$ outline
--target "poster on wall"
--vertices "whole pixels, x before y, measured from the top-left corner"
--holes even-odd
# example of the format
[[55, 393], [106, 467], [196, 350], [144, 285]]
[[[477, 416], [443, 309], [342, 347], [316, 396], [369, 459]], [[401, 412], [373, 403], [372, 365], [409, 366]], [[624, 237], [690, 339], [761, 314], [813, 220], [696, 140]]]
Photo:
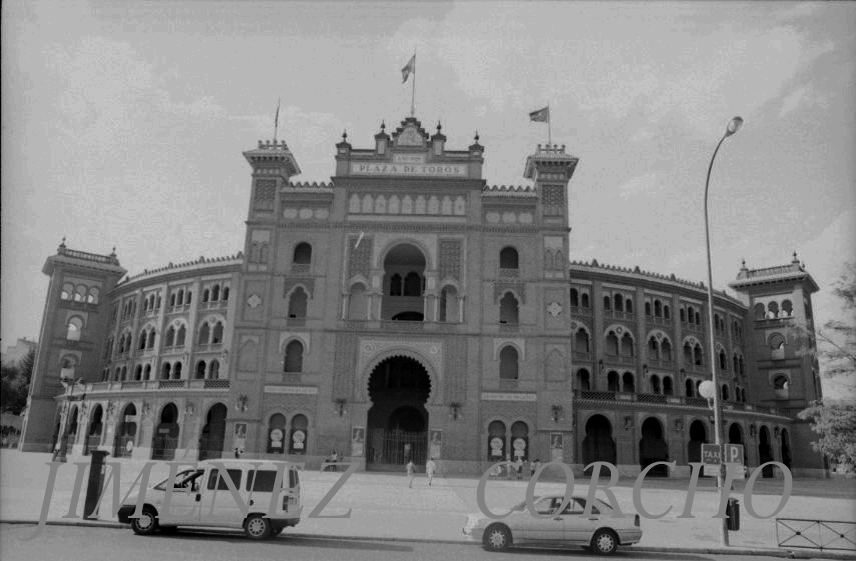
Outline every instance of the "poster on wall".
[[245, 450], [246, 445], [247, 431], [247, 423], [236, 423], [234, 431], [234, 446], [236, 454], [243, 454]]
[[503, 439], [495, 436], [490, 439], [490, 451], [491, 458], [496, 459], [502, 459], [503, 453]]
[[305, 452], [305, 447], [306, 435], [305, 431], [298, 429], [292, 430], [292, 435], [291, 452], [301, 454]]
[[527, 443], [526, 439], [522, 438], [515, 438], [512, 443], [512, 445], [514, 452], [514, 461], [521, 460], [526, 457], [526, 451]]
[[429, 430], [430, 457], [438, 461], [441, 457], [441, 453], [442, 431], [438, 430]]
[[270, 431], [270, 437], [269, 448], [274, 452], [282, 452], [283, 446], [283, 442], [284, 434], [282, 430], [278, 428], [275, 428]]
[[551, 433], [551, 461], [559, 462], [563, 462], [563, 433]]
[[365, 432], [365, 427], [352, 427], [352, 449], [351, 455], [354, 457], [362, 457], [364, 454]]

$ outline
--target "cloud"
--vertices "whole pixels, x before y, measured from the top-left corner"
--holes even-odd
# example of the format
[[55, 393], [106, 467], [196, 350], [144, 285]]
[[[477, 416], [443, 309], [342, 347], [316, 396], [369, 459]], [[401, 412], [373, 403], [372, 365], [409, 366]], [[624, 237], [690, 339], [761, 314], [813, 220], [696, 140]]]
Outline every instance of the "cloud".
[[662, 189], [657, 182], [657, 175], [653, 173], [648, 173], [643, 175], [634, 177], [619, 187], [619, 197], [626, 200], [634, 196], [641, 195], [650, 195]]
[[822, 94], [811, 84], [806, 84], [799, 87], [784, 97], [778, 117], [780, 118], [802, 107], [813, 107], [817, 106], [828, 107], [828, 96]]

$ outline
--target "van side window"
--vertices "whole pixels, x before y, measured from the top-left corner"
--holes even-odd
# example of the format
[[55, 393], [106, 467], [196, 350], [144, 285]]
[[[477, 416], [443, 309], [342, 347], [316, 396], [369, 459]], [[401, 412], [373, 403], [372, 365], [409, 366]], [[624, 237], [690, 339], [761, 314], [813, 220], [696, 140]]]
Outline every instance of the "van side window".
[[290, 488], [294, 489], [298, 487], [300, 482], [299, 483], [299, 478], [298, 471], [295, 469], [289, 471], [289, 484]]
[[258, 470], [248, 472], [248, 476], [246, 484], [246, 490], [256, 492], [273, 492], [276, 478], [277, 472], [272, 470]]
[[[217, 486], [217, 490], [228, 490], [228, 487], [224, 477], [221, 476], [218, 481], [218, 469], [212, 469], [208, 481], [207, 490], [213, 490]], [[241, 469], [226, 469], [226, 477], [229, 477], [233, 483], [236, 489], [239, 489], [241, 477]]]

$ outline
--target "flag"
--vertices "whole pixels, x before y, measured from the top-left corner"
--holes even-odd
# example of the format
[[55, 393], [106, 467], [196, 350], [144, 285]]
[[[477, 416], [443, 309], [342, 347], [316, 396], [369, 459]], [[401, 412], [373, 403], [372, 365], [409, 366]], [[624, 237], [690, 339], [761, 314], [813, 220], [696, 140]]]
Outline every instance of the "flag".
[[275, 115], [275, 128], [278, 127], [278, 121], [280, 109], [280, 101], [281, 101], [278, 97], [278, 103]]
[[543, 108], [529, 113], [530, 120], [536, 122], [550, 122], [550, 117], [549, 106]]
[[401, 69], [402, 75], [402, 79], [403, 77], [402, 83], [406, 82], [411, 73], [415, 73], [415, 52], [414, 54], [405, 66]]

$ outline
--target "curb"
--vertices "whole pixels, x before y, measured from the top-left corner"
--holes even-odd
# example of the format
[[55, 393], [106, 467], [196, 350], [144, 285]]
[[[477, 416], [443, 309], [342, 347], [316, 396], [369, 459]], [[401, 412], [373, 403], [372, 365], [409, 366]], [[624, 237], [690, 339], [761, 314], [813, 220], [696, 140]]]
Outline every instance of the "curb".
[[[771, 549], [759, 549], [732, 547], [691, 548], [681, 547], [665, 547], [634, 546], [627, 548], [622, 546], [622, 550], [630, 552], [675, 554], [679, 553], [694, 554], [756, 556], [766, 556], [790, 559], [829, 559], [852, 560], [853, 554], [845, 551], [838, 552], [807, 550]], [[469, 540], [452, 540], [425, 538], [381, 537], [309, 534], [296, 532], [286, 534], [290, 537], [305, 539], [315, 539], [353, 541], [397, 542], [410, 543], [426, 543], [475, 546], [480, 544]], [[108, 521], [91, 521], [79, 520], [75, 521], [53, 520], [48, 520], [45, 525], [52, 526], [101, 528], [118, 529], [129, 528], [129, 525]], [[37, 525], [38, 521], [26, 520], [0, 520], [0, 524], [25, 525]]]

